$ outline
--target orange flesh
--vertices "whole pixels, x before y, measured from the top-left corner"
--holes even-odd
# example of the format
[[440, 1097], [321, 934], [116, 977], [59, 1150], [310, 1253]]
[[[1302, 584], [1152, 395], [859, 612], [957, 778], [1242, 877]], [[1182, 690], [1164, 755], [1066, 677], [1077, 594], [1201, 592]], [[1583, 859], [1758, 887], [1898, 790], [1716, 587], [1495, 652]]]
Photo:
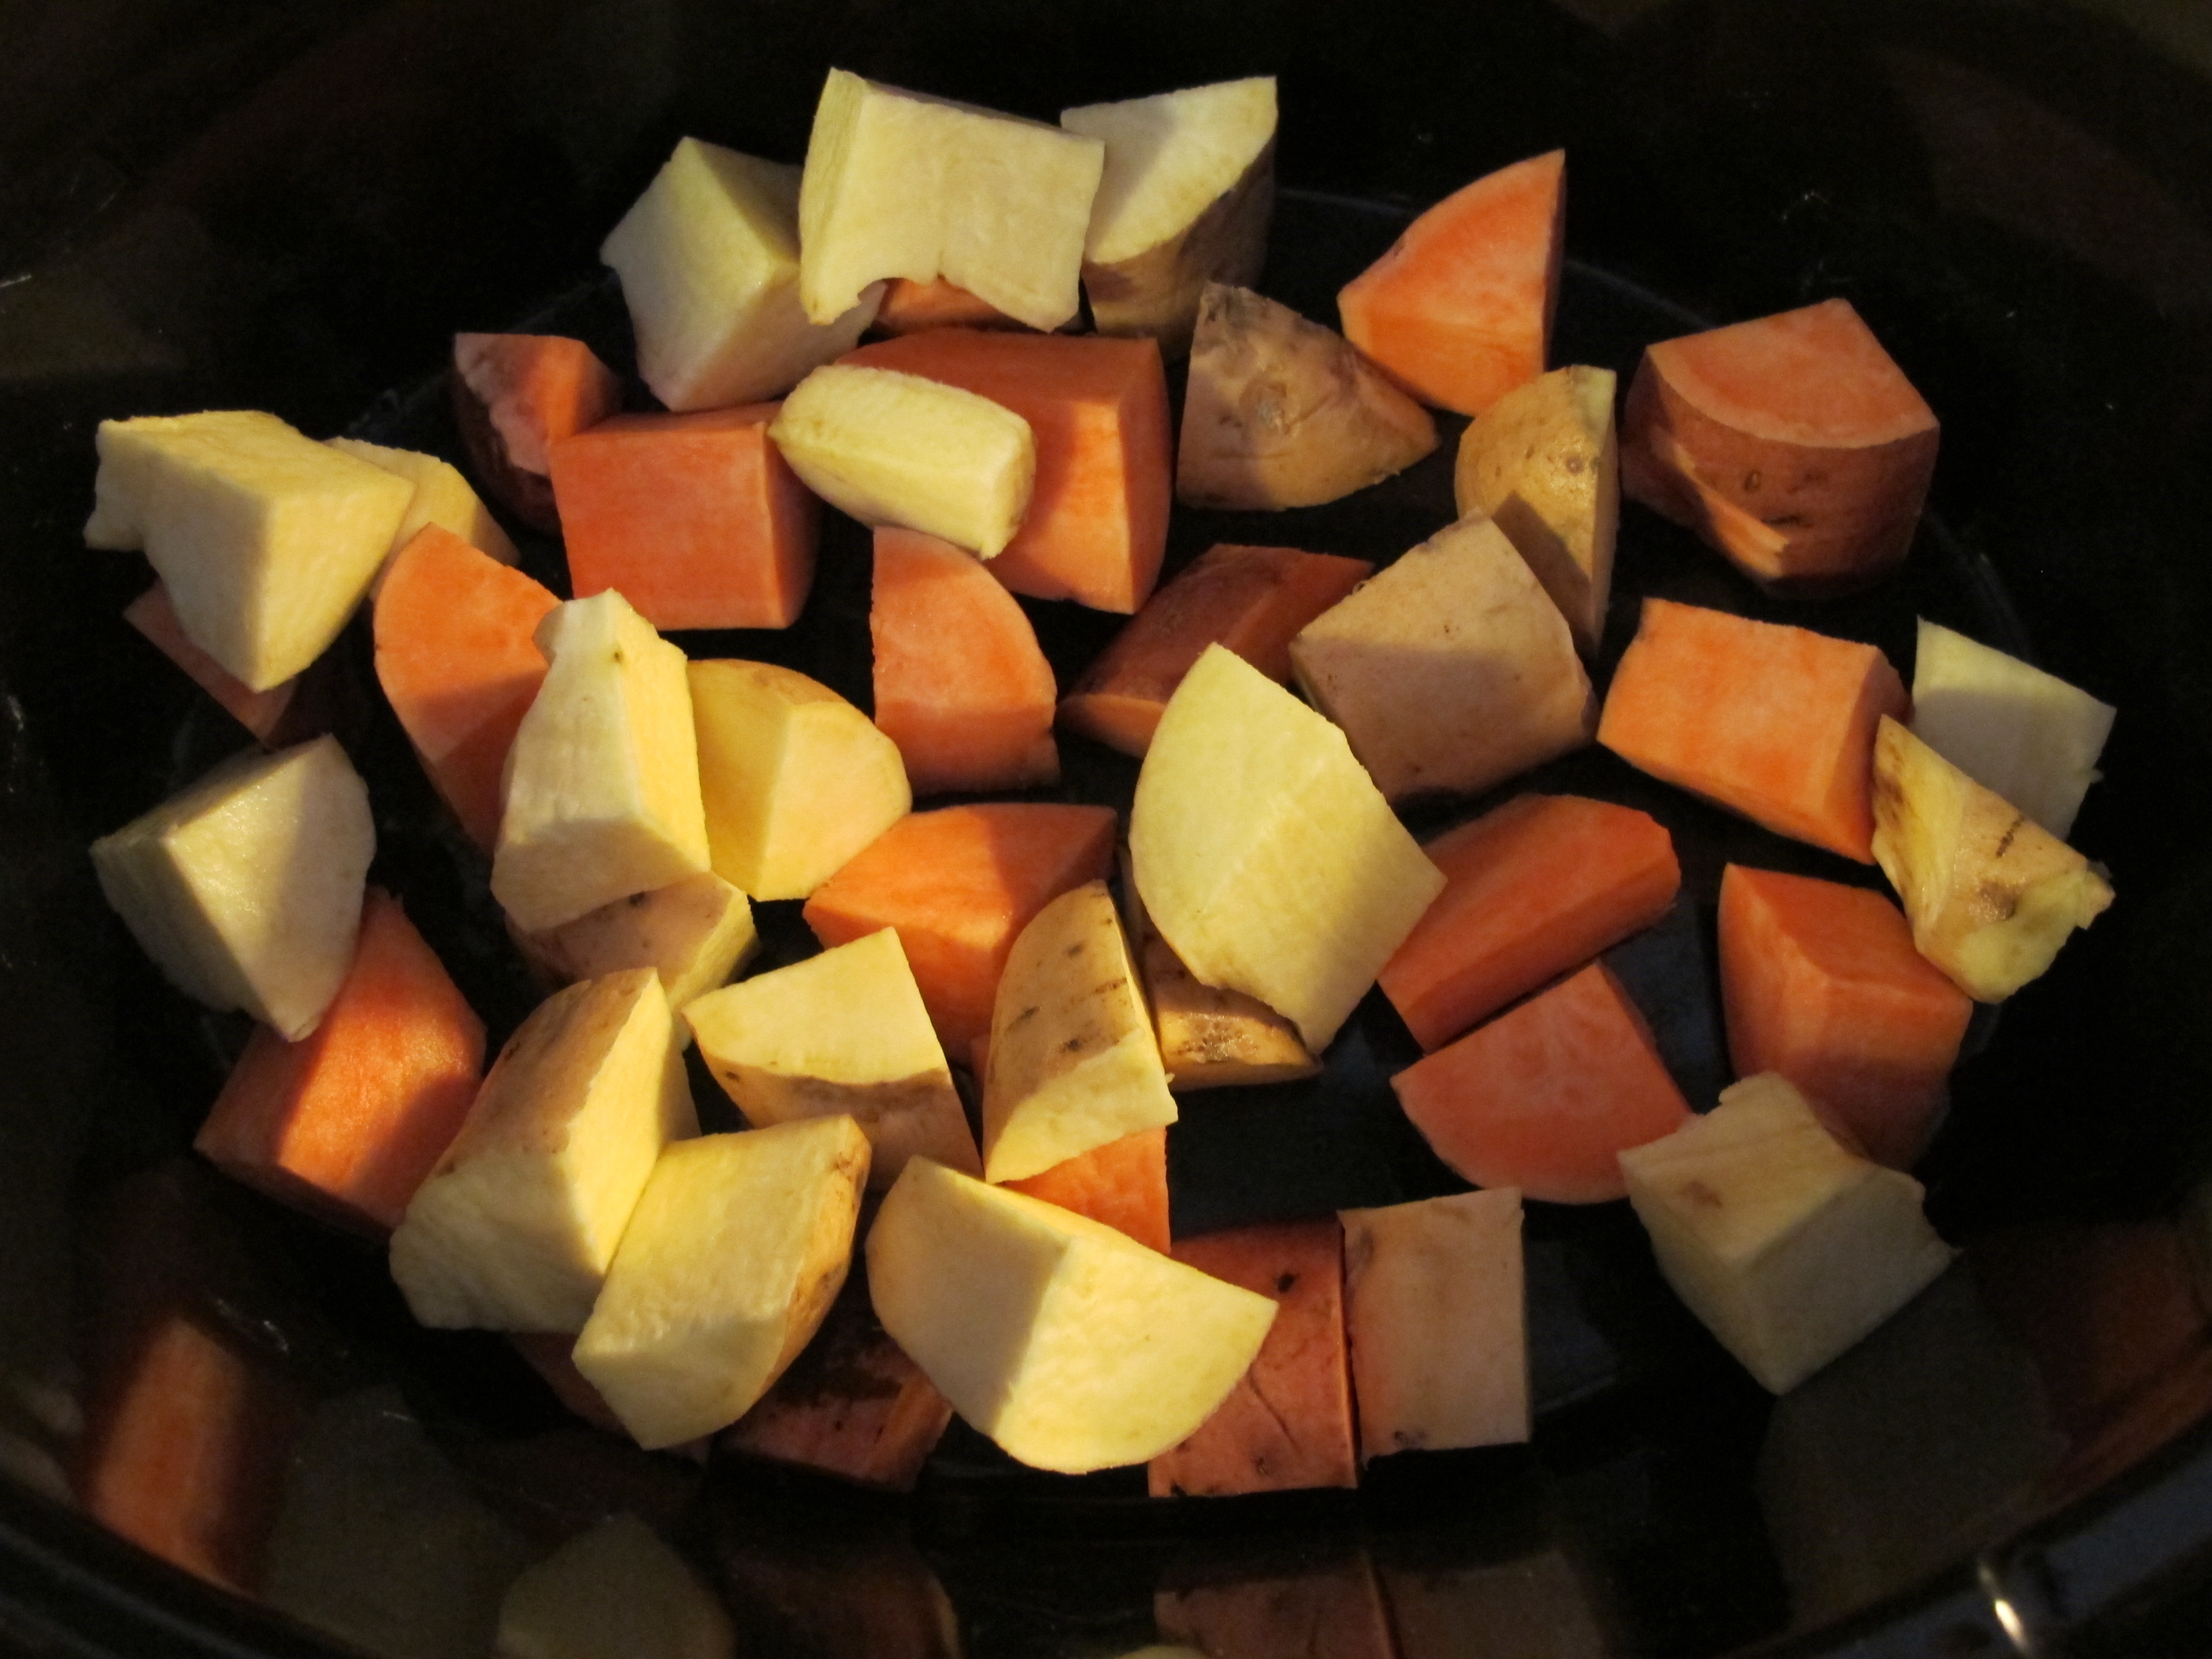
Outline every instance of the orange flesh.
[[863, 346], [840, 361], [907, 373], [960, 387], [1009, 408], [1030, 423], [1037, 463], [1030, 506], [1014, 540], [988, 564], [990, 573], [1010, 590], [1040, 599], [1071, 599], [1092, 608], [1133, 614], [1152, 592], [1165, 547], [1172, 484], [1170, 413], [1164, 374], [1156, 341], [941, 328]]
[[965, 289], [941, 277], [927, 283], [917, 283], [906, 277], [890, 278], [872, 325], [883, 333], [896, 336], [946, 327], [1023, 329], [1027, 327]]
[[1341, 1229], [1334, 1216], [1310, 1222], [1253, 1226], [1183, 1240], [1173, 1249], [1176, 1259], [1222, 1280], [1276, 1299], [1279, 1311], [1249, 1370], [1212, 1416], [1186, 1442], [1151, 1461], [1147, 1474], [1151, 1495], [1223, 1496], [1318, 1486], [1352, 1487], [1357, 1484], [1357, 1460], [1344, 1320]]
[[615, 416], [551, 446], [551, 473], [574, 597], [581, 599], [614, 588], [657, 629], [784, 628], [797, 619], [811, 583], [820, 507], [766, 435], [780, 404], [772, 403], [684, 415], [652, 414]]
[[288, 1043], [266, 1027], [256, 1029], [195, 1141], [196, 1149], [228, 1173], [288, 1203], [372, 1232], [397, 1227], [412, 1195], [460, 1127], [481, 1080], [485, 1029], [393, 897], [373, 889], [367, 898], [353, 966], [315, 1031], [298, 1043]]
[[1170, 1243], [1165, 1127], [1138, 1132], [1101, 1145], [1035, 1175], [1004, 1183], [1010, 1190], [1025, 1194], [1111, 1226], [1152, 1249], [1165, 1253]]
[[1871, 1158], [1897, 1169], [1909, 1169], [1920, 1155], [1946, 1097], [1946, 1082], [1968, 1024], [1972, 1002], [1916, 950], [1902, 911], [1878, 892], [1804, 877], [1730, 865], [1723, 874], [1719, 907], [1719, 955], [1729, 1053], [1738, 1076], [1777, 1071], [1844, 1121]]
[[1888, 443], [1935, 426], [1935, 415], [1846, 300], [1837, 297], [1816, 305], [1652, 344], [1646, 355], [1672, 390], [1720, 423], [1739, 431], [1805, 446], [1858, 447]]
[[1705, 797], [1775, 831], [1870, 864], [1874, 734], [1881, 714], [1908, 720], [1911, 700], [1894, 670], [1876, 647], [1653, 598], [1644, 602], [1641, 626], [1616, 672], [1599, 725], [1597, 741], [1647, 773]]
[[549, 471], [551, 445], [608, 417], [620, 408], [622, 388], [613, 374], [581, 341], [561, 336], [463, 334], [455, 336], [455, 362], [470, 392], [481, 402], [512, 465], [542, 476]]
[[1447, 885], [1383, 969], [1378, 982], [1425, 1050], [1431, 1050], [1515, 1000], [1660, 919], [1672, 903], [1680, 885], [1680, 868], [1668, 832], [1648, 815], [1624, 806], [1574, 796], [1523, 795], [1427, 844], [1423, 849], [1446, 875]]
[[1279, 683], [1289, 678], [1289, 641], [1303, 628], [1373, 572], [1369, 562], [1286, 549], [1222, 544], [1210, 549], [1153, 597], [1092, 663], [1061, 704], [1060, 718], [1071, 728], [1133, 757], [1145, 754], [1168, 699], [1208, 644], [1219, 642]]
[[914, 793], [1019, 788], [1057, 781], [1060, 758], [1051, 731], [1058, 689], [1026, 613], [977, 558], [951, 544], [913, 530], [877, 528], [870, 630], [874, 649], [874, 720], [899, 748]]
[[1601, 1203], [1626, 1194], [1616, 1154], [1669, 1134], [1689, 1119], [1688, 1106], [1662, 1062], [1647, 1025], [1608, 969], [1596, 963], [1397, 1075], [1392, 1084], [1407, 1115], [1443, 1161], [1476, 1186], [1520, 1188], [1527, 1198], [1560, 1203]]
[[1345, 336], [1413, 397], [1465, 415], [1478, 415], [1506, 392], [1544, 371], [1562, 254], [1565, 152], [1555, 151], [1510, 166], [1470, 184], [1420, 215], [1384, 255], [1339, 293], [1339, 305]]
[[420, 531], [392, 561], [374, 607], [376, 671], [380, 683], [434, 785], [476, 844], [488, 851], [495, 844], [501, 809], [501, 773], [514, 733], [544, 678], [547, 665], [532, 638], [544, 615], [560, 603], [548, 589], [439, 526]]
[[158, 580], [123, 611], [123, 618], [258, 739], [267, 743], [290, 705], [298, 685], [296, 678], [260, 692], [251, 690], [185, 635], [164, 582]]
[[988, 1037], [997, 984], [1016, 935], [1051, 900], [1089, 880], [1105, 878], [1112, 869], [1117, 817], [1111, 808], [1048, 803], [993, 802], [908, 814], [853, 860], [806, 902], [804, 917], [824, 947], [847, 943], [885, 927], [895, 927], [943, 1047], [948, 1054], [968, 1054], [978, 1037]]

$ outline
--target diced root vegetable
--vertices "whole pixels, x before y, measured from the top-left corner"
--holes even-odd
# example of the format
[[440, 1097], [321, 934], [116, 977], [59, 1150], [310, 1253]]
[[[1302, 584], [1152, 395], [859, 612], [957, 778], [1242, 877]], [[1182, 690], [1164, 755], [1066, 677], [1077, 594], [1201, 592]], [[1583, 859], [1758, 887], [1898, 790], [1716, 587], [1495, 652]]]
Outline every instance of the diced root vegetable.
[[431, 526], [418, 534], [391, 564], [373, 611], [377, 678], [432, 781], [474, 843], [489, 853], [498, 839], [505, 763], [517, 731], [546, 674], [546, 659], [535, 641], [536, 630], [559, 602], [552, 592], [442, 529]]
[[1648, 815], [1624, 806], [1579, 797], [1527, 794], [1435, 839], [1423, 850], [1446, 876], [1448, 884], [1379, 975], [1381, 987], [1425, 1050], [1432, 1050], [1516, 999], [1657, 921], [1673, 904], [1681, 878], [1668, 832]]
[[1334, 332], [1247, 289], [1209, 283], [1203, 292], [1194, 338], [1176, 465], [1176, 500], [1187, 506], [1237, 510], [1273, 510], [1333, 501], [1404, 470], [1435, 449], [1438, 440], [1430, 416]]
[[1885, 716], [1903, 719], [1911, 708], [1902, 682], [1877, 647], [1659, 599], [1646, 599], [1638, 632], [1616, 671], [1596, 734], [1599, 742], [1646, 773], [1693, 792], [1775, 831], [1863, 862], [1873, 861], [1872, 761], [1876, 723]]
[[551, 535], [561, 528], [550, 479], [550, 446], [619, 411], [622, 387], [614, 375], [582, 342], [562, 337], [460, 333], [455, 336], [453, 387], [455, 413], [465, 452], [479, 485], [527, 525]]
[[1167, 386], [1158, 352], [1152, 342], [947, 328], [864, 346], [842, 361], [916, 375], [964, 389], [1013, 411], [1029, 423], [1035, 444], [1036, 472], [1029, 504], [1013, 538], [991, 561], [991, 574], [1014, 592], [1127, 614], [1137, 611], [1152, 590], [1164, 551], [1172, 489], [1172, 455]]
[[1555, 151], [1519, 162], [1476, 180], [1422, 213], [1378, 260], [1337, 296], [1345, 334], [1358, 349], [1422, 403], [1479, 416], [1506, 392], [1543, 373], [1562, 263], [1565, 152]]
[[298, 676], [260, 692], [251, 690], [185, 635], [164, 583], [158, 580], [123, 611], [124, 619], [266, 746], [276, 743], [301, 684]]
[[1116, 817], [1111, 808], [1045, 803], [986, 803], [909, 814], [851, 860], [808, 900], [805, 919], [824, 946], [845, 944], [886, 927], [894, 927], [945, 1051], [964, 1057], [977, 1037], [988, 1036], [997, 983], [1017, 934], [1053, 897], [1112, 871]]
[[1152, 1250], [1166, 1253], [1171, 1245], [1165, 1126], [1139, 1131], [1099, 1145], [1033, 1175], [1002, 1182], [1011, 1190], [1035, 1197], [1111, 1226]]
[[374, 888], [368, 895], [351, 969], [313, 1033], [291, 1044], [264, 1025], [252, 1036], [194, 1142], [196, 1149], [228, 1173], [307, 1212], [375, 1233], [397, 1226], [412, 1195], [451, 1141], [472, 1103], [482, 1073], [485, 1030], [396, 900]]
[[1289, 640], [1373, 573], [1369, 562], [1284, 548], [1219, 544], [1209, 549], [1152, 598], [1084, 672], [1061, 702], [1059, 718], [1063, 726], [1141, 759], [1170, 696], [1207, 645], [1219, 642], [1280, 684], [1290, 677]]
[[981, 562], [952, 544], [916, 532], [884, 528], [876, 532], [870, 631], [873, 647], [875, 724], [897, 745], [908, 780], [916, 794], [1022, 788], [1055, 782], [1060, 775], [1059, 753], [1052, 732], [1058, 688], [1027, 615]]
[[413, 498], [393, 537], [387, 558], [368, 590], [373, 599], [380, 591], [391, 562], [422, 529], [433, 524], [447, 530], [501, 563], [511, 566], [519, 562], [519, 550], [464, 477], [451, 463], [434, 455], [383, 446], [342, 435], [325, 441], [330, 447], [369, 463], [406, 480], [414, 488]]
[[552, 445], [550, 473], [561, 518], [573, 593], [580, 599], [615, 588], [657, 629], [783, 628], [796, 621], [811, 586], [820, 507], [767, 436], [780, 404], [758, 404], [696, 413], [617, 416]]
[[1474, 794], [1589, 741], [1597, 706], [1567, 623], [1527, 564], [1492, 520], [1474, 515], [1458, 521], [1413, 549], [1309, 624], [1291, 641], [1290, 656], [1300, 688], [1344, 732], [1377, 787], [1392, 801], [1438, 791]]
[[1844, 1124], [1869, 1157], [1893, 1168], [1907, 1170], [1916, 1162], [1947, 1099], [1946, 1082], [1966, 1030], [1972, 1002], [1916, 950], [1904, 915], [1878, 892], [1804, 877], [1731, 865], [1723, 872], [1719, 908], [1719, 958], [1729, 1054], [1739, 1077], [1776, 1072]]
[[900, 277], [888, 281], [872, 325], [883, 334], [896, 337], [941, 328], [1024, 329], [1028, 326], [969, 293], [941, 278], [923, 283]]
[[1917, 526], [1936, 459], [1939, 433], [1935, 416], [1845, 299], [1817, 305], [1650, 345], [1627, 397], [1622, 438], [1625, 483], [1632, 497], [1694, 529], [1761, 586], [1788, 595], [1832, 592], [1867, 585], [1904, 559]]
[[1175, 1248], [1176, 1259], [1232, 1285], [1272, 1297], [1278, 1303], [1278, 1315], [1251, 1368], [1223, 1404], [1190, 1437], [1148, 1464], [1148, 1486], [1152, 1496], [1226, 1496], [1260, 1492], [1357, 1486], [1358, 1461], [1345, 1329], [1342, 1230], [1334, 1217], [1307, 1222], [1251, 1226], [1183, 1240]]
[[673, 1013], [724, 984], [756, 951], [759, 939], [746, 894], [711, 872], [614, 901], [546, 933], [522, 938], [525, 954], [564, 982], [596, 978], [627, 969], [648, 966], [657, 972]]
[[1625, 1195], [1618, 1152], [1669, 1134], [1688, 1119], [1689, 1109], [1658, 1054], [1649, 1028], [1617, 981], [1602, 964], [1595, 963], [1398, 1073], [1391, 1081], [1402, 1108], [1437, 1154], [1465, 1179], [1486, 1188], [1517, 1188], [1528, 1198], [1556, 1203], [1601, 1203]]

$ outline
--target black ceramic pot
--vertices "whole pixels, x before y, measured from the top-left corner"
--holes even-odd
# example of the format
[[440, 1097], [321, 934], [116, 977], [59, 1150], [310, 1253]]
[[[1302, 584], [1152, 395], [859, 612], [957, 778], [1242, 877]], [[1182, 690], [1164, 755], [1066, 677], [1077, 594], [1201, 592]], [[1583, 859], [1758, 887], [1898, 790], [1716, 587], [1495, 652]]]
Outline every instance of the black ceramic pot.
[[[1111, 6], [615, 0], [107, 3], [0, 6], [0, 1646], [52, 1654], [481, 1653], [512, 1576], [598, 1516], [629, 1510], [684, 1552], [755, 1652], [1097, 1656], [1173, 1638], [1212, 1652], [1552, 1655], [2195, 1653], [2212, 1627], [2212, 1365], [2197, 1255], [2212, 1063], [2212, 19], [2196, 0], [1765, 4], [1697, 0]], [[100, 901], [83, 849], [240, 739], [117, 618], [143, 568], [82, 547], [100, 418], [210, 407], [270, 408], [304, 428], [451, 445], [436, 385], [453, 331], [550, 320], [625, 349], [595, 246], [680, 134], [796, 160], [828, 65], [1021, 113], [1257, 72], [1281, 77], [1283, 204], [1269, 287], [1315, 315], [1414, 209], [1504, 161], [1564, 144], [1571, 172], [1560, 356], [1632, 365], [1644, 339], [1845, 295], [1943, 417], [1933, 516], [1899, 586], [1854, 609], [1790, 612], [1811, 626], [1903, 641], [1918, 607], [2031, 655], [2122, 711], [2075, 842], [2112, 869], [2119, 902], [1982, 1035], [1923, 1176], [1966, 1264], [1874, 1341], [1778, 1404], [1749, 1384], [1665, 1297], [1632, 1224], [1608, 1212], [1531, 1223], [1539, 1427], [1533, 1448], [1386, 1465], [1356, 1500], [1150, 1507], [1119, 1477], [1064, 1483], [1020, 1474], [957, 1427], [912, 1499], [860, 1498], [738, 1466], [648, 1457], [574, 1424], [501, 1344], [416, 1331], [368, 1251], [224, 1185], [187, 1148], [242, 1031], [167, 993]], [[1190, 1112], [1172, 1145], [1177, 1230], [1451, 1187], [1376, 1092], [1404, 1034], [1363, 1016], [1329, 1091]], [[174, 1387], [132, 1474], [156, 1492], [231, 1461], [236, 1504], [161, 1561], [90, 1519], [81, 1445], [122, 1332], [151, 1306], [191, 1308], [188, 1340], [264, 1380], [245, 1393]], [[341, 647], [331, 716], [378, 784], [383, 866], [497, 1030], [527, 1003], [478, 890], [366, 684], [358, 637]], [[1678, 1071], [1709, 1094], [1718, 1064], [1698, 963], [1725, 829], [1682, 824], [1694, 900], [1643, 982], [1689, 1010], [1662, 1023]], [[1387, 556], [1433, 528], [1449, 474], [1437, 469], [1282, 539]], [[1686, 538], [1635, 508], [1622, 532], [1650, 586], [1721, 583]], [[865, 658], [823, 637], [780, 648], [866, 690]], [[827, 608], [865, 606], [865, 576], [832, 540]], [[1047, 624], [1062, 672], [1103, 636], [1096, 618]], [[1077, 787], [1127, 787], [1102, 762]]]

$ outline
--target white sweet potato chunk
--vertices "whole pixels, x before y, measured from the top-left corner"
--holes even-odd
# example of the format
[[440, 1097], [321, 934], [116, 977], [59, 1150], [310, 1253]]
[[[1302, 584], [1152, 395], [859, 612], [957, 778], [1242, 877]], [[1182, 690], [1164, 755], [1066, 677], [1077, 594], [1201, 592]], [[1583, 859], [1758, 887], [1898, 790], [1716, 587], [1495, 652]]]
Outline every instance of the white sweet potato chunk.
[[1613, 413], [1616, 375], [1610, 370], [1576, 365], [1551, 372], [1506, 393], [1471, 423], [1462, 438], [1454, 477], [1460, 514], [1485, 514], [1506, 534], [1567, 619], [1577, 647], [1586, 656], [1595, 656], [1601, 639], [1612, 574], [1620, 501], [1619, 449]]
[[711, 872], [612, 902], [545, 933], [525, 937], [520, 942], [526, 954], [562, 981], [593, 979], [629, 968], [652, 967], [660, 979], [672, 1013], [724, 984], [752, 953], [758, 941], [750, 904], [744, 893]]
[[369, 589], [372, 599], [380, 591], [386, 571], [402, 548], [424, 526], [436, 524], [500, 562], [512, 567], [520, 562], [519, 550], [459, 470], [441, 457], [341, 436], [325, 441], [329, 447], [374, 465], [410, 483], [414, 493]]
[[1431, 452], [1438, 443], [1432, 418], [1416, 402], [1393, 386], [1338, 334], [1242, 287], [1208, 283], [1202, 292], [1193, 343], [1177, 460], [1176, 499], [1186, 506], [1247, 510], [1271, 510], [1329, 502], [1401, 471]]
[[2045, 971], [2073, 931], [2088, 925], [2112, 902], [2112, 888], [2100, 871], [2005, 799], [1978, 782], [1886, 714], [1877, 731], [1873, 766], [1874, 857], [1899, 895], [1917, 949], [1972, 998], [1999, 1002]]
[[1407, 553], [1310, 623], [1291, 642], [1291, 659], [1298, 684], [1316, 706], [1341, 726], [1376, 784], [1391, 801], [1437, 791], [1475, 793], [1592, 739], [1599, 710], [1566, 621], [1496, 523], [1479, 515], [1464, 518]]
[[622, 1511], [599, 1522], [515, 1577], [501, 1601], [494, 1650], [495, 1659], [630, 1659], [643, 1654], [659, 1659], [734, 1659], [737, 1640], [728, 1613], [676, 1551], [635, 1516]]

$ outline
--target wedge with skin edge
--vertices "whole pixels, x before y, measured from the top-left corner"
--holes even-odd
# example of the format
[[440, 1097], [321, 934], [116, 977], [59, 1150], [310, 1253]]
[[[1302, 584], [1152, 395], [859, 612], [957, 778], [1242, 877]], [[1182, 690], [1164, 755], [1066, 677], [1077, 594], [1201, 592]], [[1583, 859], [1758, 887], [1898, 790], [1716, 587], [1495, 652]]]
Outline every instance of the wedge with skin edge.
[[1293, 1021], [1309, 1052], [1321, 1053], [1445, 882], [1399, 822], [1336, 726], [1219, 645], [1201, 654], [1167, 706], [1139, 775], [1130, 818], [1129, 844], [1139, 894], [1161, 934], [1200, 981], [1246, 992]]
[[2088, 861], [1885, 714], [1876, 732], [1874, 763], [1874, 856], [1900, 896], [1917, 949], [1972, 999], [1999, 1002], [2045, 971], [2074, 930], [2088, 926], [2113, 901], [2112, 887]]
[[1461, 441], [1455, 470], [1455, 500], [1462, 516], [1478, 511], [1496, 520], [1569, 621], [1578, 651], [1594, 657], [1602, 635], [1613, 568], [1620, 500], [1620, 451], [1613, 414], [1616, 376], [1612, 370], [1573, 365], [1553, 371], [1504, 394], [1468, 428]]
[[1136, 888], [1133, 869], [1125, 845], [1121, 856], [1121, 890], [1130, 944], [1140, 971], [1170, 1089], [1173, 1091], [1293, 1080], [1319, 1073], [1322, 1063], [1305, 1049], [1291, 1022], [1250, 995], [1199, 982], [1152, 926]]
[[2116, 715], [2116, 709], [2052, 675], [1922, 617], [1918, 622], [1912, 689], [1912, 733], [2063, 842], [2067, 837], [2086, 792], [2100, 775], [2095, 767]]
[[999, 1182], [1032, 1176], [1102, 1145], [1177, 1119], [1140, 983], [1106, 884], [1096, 879], [1055, 898], [1018, 936], [998, 986], [983, 1093], [983, 1147], [986, 1179]]
[[709, 659], [687, 665], [709, 844], [715, 872], [752, 898], [766, 901], [805, 897], [911, 808], [912, 795], [898, 749], [864, 713], [829, 688], [796, 671], [765, 663]]
[[571, 987], [543, 1003], [507, 1042], [454, 1141], [413, 1198], [391, 1244], [391, 1269], [417, 1320], [432, 1327], [483, 1326], [515, 1331], [578, 1331], [585, 1325], [635, 1203], [666, 1144], [697, 1134], [697, 1121], [657, 975], [642, 967]]
[[964, 1172], [980, 1174], [982, 1167], [957, 1090], [896, 931], [887, 927], [699, 999], [684, 1015], [709, 1070], [750, 1122], [760, 1127], [842, 1113], [858, 1121], [872, 1147], [869, 1182], [887, 1188], [913, 1156], [926, 1156]]
[[1274, 192], [1273, 152], [1277, 116], [1276, 84], [1271, 76], [1214, 84], [1114, 103], [1063, 110], [1060, 125], [1105, 143], [1104, 172], [1092, 207], [1082, 276], [1097, 330], [1109, 335], [1152, 334], [1170, 355], [1188, 349], [1203, 287], [1211, 281], [1251, 286], [1264, 266]]
[[90, 854], [103, 894], [167, 979], [185, 994], [216, 1009], [242, 1008], [294, 1042], [313, 1031], [351, 967], [375, 836], [367, 788], [336, 739], [325, 736], [270, 756], [255, 751], [223, 763], [183, 792], [93, 844]]
[[1864, 1337], [1940, 1275], [1954, 1255], [1923, 1215], [1921, 1184], [1845, 1150], [1796, 1089], [1775, 1074], [1763, 1073], [1725, 1090], [1717, 1108], [1666, 1138], [1620, 1154], [1631, 1202], [1650, 1235], [1662, 1272], [1691, 1310], [1765, 1388], [1784, 1394]]
[[576, 1364], [642, 1447], [657, 1449], [712, 1433], [735, 1421], [765, 1393], [819, 1328], [847, 1274], [869, 1158], [867, 1140], [852, 1118], [842, 1115], [734, 1133], [702, 1136], [668, 1147], [654, 1167], [574, 1352]]
[[600, 258], [617, 271], [635, 331], [640, 375], [668, 410], [681, 412], [746, 404], [781, 396], [809, 371], [850, 349], [875, 316], [882, 289], [864, 287], [848, 310], [817, 323], [809, 319], [799, 297], [800, 170], [686, 137], [601, 245]]
[[211, 411], [100, 422], [94, 508], [82, 532], [88, 548], [143, 551], [165, 584], [185, 635], [252, 691], [268, 690], [305, 670], [331, 643], [384, 562], [416, 491], [408, 481], [370, 462], [314, 442], [275, 416], [254, 411]]
[[548, 931], [616, 900], [708, 871], [710, 861], [685, 661], [681, 648], [663, 640], [616, 592], [558, 606], [539, 626], [537, 641], [550, 665], [517, 732], [507, 761], [504, 808], [492, 868], [491, 890], [518, 927], [530, 933]]
[[1212, 1413], [1251, 1364], [1276, 1313], [1273, 1300], [1212, 1279], [1138, 1244], [1109, 1226], [915, 1159], [891, 1189], [868, 1237], [866, 1255], [872, 1302], [885, 1329], [969, 1423], [1020, 1462], [1072, 1474], [1144, 1462], [1183, 1440]]
[[559, 978], [572, 981], [596, 978], [631, 967], [652, 967], [661, 981], [672, 1013], [726, 983], [758, 945], [751, 907], [744, 893], [711, 872], [613, 902], [547, 933], [523, 939], [525, 952]]
[[854, 305], [867, 284], [892, 276], [925, 283], [940, 276], [1036, 330], [1054, 331], [1078, 313], [1084, 241], [1104, 161], [1103, 143], [1042, 124], [872, 82], [834, 68], [825, 81], [810, 137], [799, 199], [800, 295], [809, 317], [825, 322]]
[[1272, 510], [1330, 502], [1402, 471], [1431, 453], [1438, 443], [1432, 418], [1335, 333], [1247, 289], [1210, 283], [1202, 293], [1194, 339], [1176, 464], [1176, 500], [1185, 506], [1237, 510]]
[[1036, 472], [1035, 440], [1027, 422], [1009, 409], [960, 388], [897, 371], [833, 363], [814, 371], [791, 392], [770, 428], [770, 437], [802, 482], [834, 507], [871, 526], [893, 525], [940, 537], [988, 559], [1011, 542], [1029, 505]]

